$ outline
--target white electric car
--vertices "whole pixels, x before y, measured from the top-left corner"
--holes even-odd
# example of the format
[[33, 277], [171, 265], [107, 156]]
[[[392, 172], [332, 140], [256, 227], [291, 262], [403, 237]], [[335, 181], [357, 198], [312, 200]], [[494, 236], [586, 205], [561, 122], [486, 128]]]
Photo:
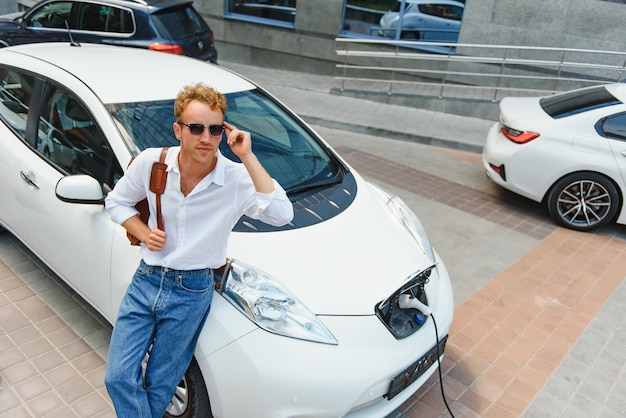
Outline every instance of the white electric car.
[[[235, 227], [228, 248], [229, 263], [216, 291], [210, 315], [204, 328], [191, 365], [168, 411], [168, 416], [201, 417], [383, 417], [394, 411], [432, 375], [443, 352], [454, 312], [450, 279], [443, 263], [431, 246], [419, 220], [401, 199], [364, 180], [305, 123], [259, 86], [223, 68], [187, 57], [135, 49], [100, 45], [49, 43], [0, 48], [0, 192], [0, 225], [17, 237], [113, 324], [121, 299], [139, 261], [139, 248], [130, 246], [122, 227], [111, 222], [102, 199], [122, 175], [131, 158], [147, 147], [177, 146], [172, 130], [174, 98], [184, 85], [203, 81], [221, 91], [228, 99], [227, 121], [252, 133], [254, 152], [275, 179], [285, 188], [296, 212], [291, 224], [278, 228], [244, 217]], [[69, 166], [66, 159], [44, 150], [52, 130], [71, 152], [76, 164]], [[223, 141], [222, 153], [236, 159]]]

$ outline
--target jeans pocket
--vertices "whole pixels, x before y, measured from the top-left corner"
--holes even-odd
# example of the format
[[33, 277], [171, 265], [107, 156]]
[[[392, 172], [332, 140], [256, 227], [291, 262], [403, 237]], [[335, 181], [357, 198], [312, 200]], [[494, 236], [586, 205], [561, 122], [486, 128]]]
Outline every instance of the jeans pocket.
[[148, 265], [143, 262], [138, 266], [138, 267], [135, 273], [135, 274], [140, 276], [144, 276], [150, 273], [151, 266]]
[[191, 292], [200, 293], [207, 292], [212, 281], [212, 273], [207, 273], [200, 275], [183, 275], [180, 279], [180, 284], [181, 288], [187, 291]]

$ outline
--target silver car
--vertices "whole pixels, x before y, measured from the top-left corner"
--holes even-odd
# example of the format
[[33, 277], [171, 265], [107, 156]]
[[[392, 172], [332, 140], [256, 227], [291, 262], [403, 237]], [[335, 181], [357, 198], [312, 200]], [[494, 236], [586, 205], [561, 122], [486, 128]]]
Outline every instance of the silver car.
[[456, 1], [448, 0], [429, 1], [423, 0], [398, 0], [392, 9], [381, 17], [379, 35], [384, 37], [408, 40], [415, 40], [449, 42], [457, 42], [464, 10], [464, 4]]

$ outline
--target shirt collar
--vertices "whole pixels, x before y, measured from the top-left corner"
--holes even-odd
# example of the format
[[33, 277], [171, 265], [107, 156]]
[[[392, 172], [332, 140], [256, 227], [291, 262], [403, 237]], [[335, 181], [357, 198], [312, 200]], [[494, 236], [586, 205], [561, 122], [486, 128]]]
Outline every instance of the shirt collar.
[[[219, 186], [223, 186], [225, 180], [226, 158], [218, 148], [217, 153], [217, 162], [214, 170], [205, 177], [199, 184], [208, 185], [212, 182]], [[180, 171], [178, 161], [178, 156], [180, 152], [180, 146], [170, 148], [173, 152], [168, 152], [165, 161], [167, 165], [167, 171], [173, 171], [180, 175]]]

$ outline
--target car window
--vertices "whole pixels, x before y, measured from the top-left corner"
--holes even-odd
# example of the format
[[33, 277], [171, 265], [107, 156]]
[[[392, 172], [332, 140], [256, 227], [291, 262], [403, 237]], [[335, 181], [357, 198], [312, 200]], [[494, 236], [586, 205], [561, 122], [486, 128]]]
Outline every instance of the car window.
[[[298, 124], [281, 108], [274, 102], [259, 92], [241, 92], [227, 95], [228, 108], [227, 120], [239, 128], [251, 132], [254, 152], [267, 170], [288, 191], [301, 187], [305, 184], [320, 183], [334, 180], [337, 170], [329, 156], [302, 126]], [[233, 160], [239, 161], [223, 140], [221, 147], [222, 152]]]
[[25, 22], [27, 27], [42, 28], [51, 28], [66, 29], [66, 22], [70, 22], [70, 14], [72, 6], [72, 2], [62, 1], [54, 2], [47, 3], [28, 16]]
[[80, 5], [77, 14], [76, 26], [75, 29], [93, 31], [113, 33], [133, 33], [134, 29], [132, 16], [130, 10], [100, 4], [88, 3], [79, 3]]
[[113, 185], [115, 179], [121, 176], [122, 171], [118, 164], [113, 166], [110, 173], [108, 169], [113, 160], [110, 148], [98, 125], [85, 106], [74, 95], [62, 88], [49, 83], [45, 86], [41, 109], [41, 115], [39, 121], [39, 135], [37, 148], [48, 159], [67, 172], [73, 174], [77, 173], [90, 175], [104, 184]]
[[562, 93], [540, 99], [540, 105], [547, 114], [556, 119], [565, 117], [604, 107], [621, 104], [621, 101], [615, 97], [603, 86], [597, 86], [595, 87]]
[[[333, 182], [340, 169], [338, 165], [310, 133], [271, 99], [258, 90], [226, 94], [228, 107], [226, 120], [241, 129], [251, 133], [254, 152], [267, 170], [287, 191]], [[165, 101], [111, 104], [107, 106], [113, 117], [117, 121], [122, 135], [129, 147], [137, 152], [150, 147], [175, 146], [180, 145], [174, 135], [172, 125], [174, 121], [173, 100]], [[225, 156], [235, 161], [239, 161], [223, 139], [219, 148]]]
[[297, 0], [250, 0], [246, 1], [234, 0], [229, 0], [227, 6], [227, 10], [234, 15], [249, 16], [260, 21], [264, 20], [269, 21], [285, 22], [294, 25], [297, 7]]
[[462, 21], [463, 8], [451, 5], [445, 5], [433, 3], [429, 3], [427, 4], [419, 5], [419, 9], [422, 13], [443, 18], [454, 20]]
[[622, 140], [626, 140], [626, 113], [620, 113], [622, 114], [613, 115], [606, 118], [602, 120], [598, 123], [597, 129], [600, 135], [610, 138]]
[[195, 9], [188, 4], [186, 7], [182, 7], [161, 11], [152, 15], [155, 24], [159, 33], [166, 38], [176, 40], [192, 36], [209, 30], [208, 25]]
[[4, 122], [18, 133], [23, 139], [25, 138], [26, 124], [30, 102], [35, 81], [34, 77], [6, 68], [0, 68], [0, 116]]

